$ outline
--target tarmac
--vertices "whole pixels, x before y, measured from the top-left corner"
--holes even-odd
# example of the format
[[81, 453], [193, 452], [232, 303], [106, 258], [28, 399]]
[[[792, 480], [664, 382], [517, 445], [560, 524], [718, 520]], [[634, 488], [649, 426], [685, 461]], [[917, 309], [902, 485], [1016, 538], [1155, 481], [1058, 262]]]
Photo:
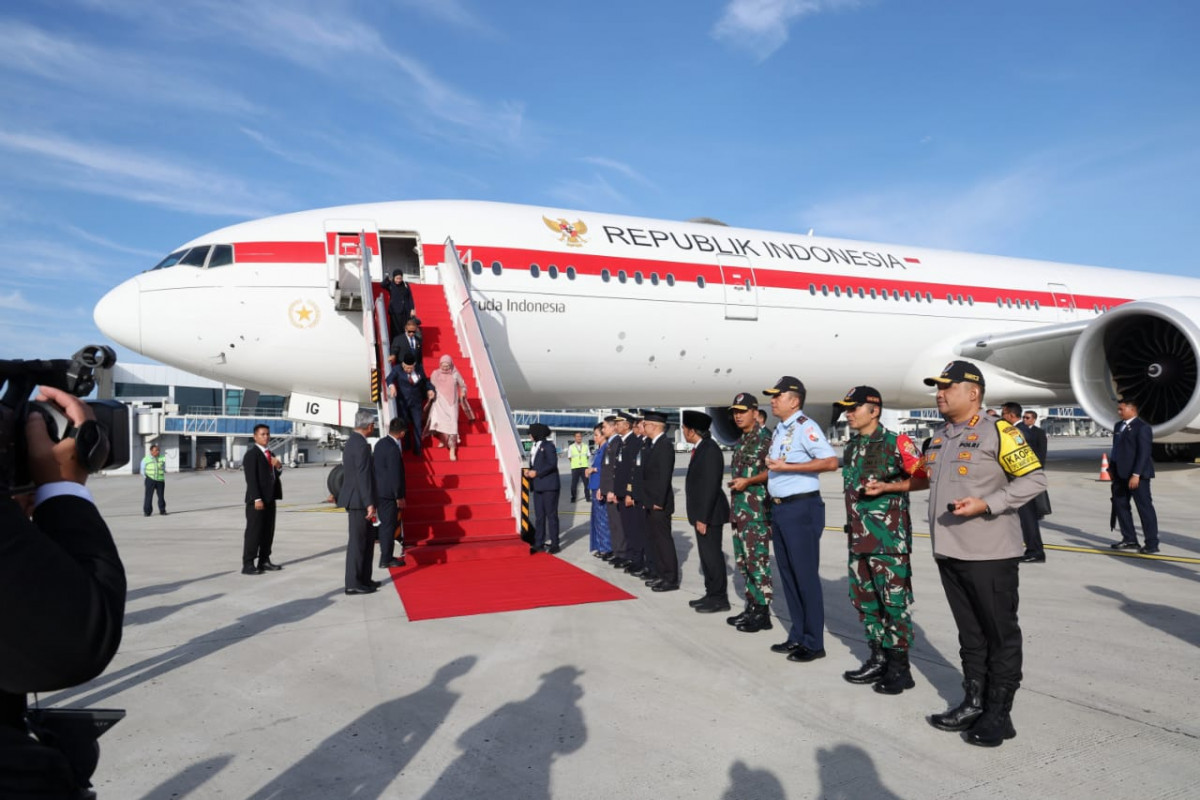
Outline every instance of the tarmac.
[[[840, 473], [821, 477], [827, 517], [819, 571], [825, 588], [827, 658], [807, 664], [790, 663], [767, 648], [786, 638], [786, 619], [767, 632], [745, 635], [725, 624], [725, 614], [696, 615], [686, 603], [703, 593], [694, 536], [684, 518], [673, 524], [684, 572], [683, 591], [657, 594], [588, 554], [588, 504], [563, 501], [564, 559], [637, 595], [633, 600], [411, 622], [391, 585], [368, 597], [342, 595], [346, 519], [324, 503], [326, 467], [286, 470], [273, 557], [285, 570], [256, 576], [240, 575], [244, 482], [238, 471], [168, 474], [166, 516], [143, 517], [141, 477], [95, 477], [88, 483], [117, 540], [129, 578], [124, 644], [104, 675], [81, 687], [41, 696], [42, 705], [127, 709], [129, 716], [103, 737], [95, 784], [101, 798], [422, 798], [429, 800], [580, 798], [684, 798], [770, 800], [813, 798], [1197, 798], [1200, 781], [1200, 659], [1200, 545], [1194, 513], [1200, 473], [1195, 465], [1161, 465], [1153, 487], [1162, 533], [1158, 558], [1108, 550], [1109, 485], [1096, 481], [1107, 440], [1050, 439], [1052, 514], [1042, 524], [1049, 560], [1020, 568], [1025, 680], [1013, 706], [1017, 737], [996, 749], [978, 748], [926, 724], [925, 717], [957, 703], [961, 694], [956, 635], [925, 536], [914, 540], [915, 688], [893, 698], [841, 679], [866, 653], [862, 629], [848, 601]], [[924, 495], [914, 495], [914, 528], [926, 532]], [[681, 510], [686, 455], [678, 455], [675, 485]], [[787, 617], [781, 592], [773, 613]]]

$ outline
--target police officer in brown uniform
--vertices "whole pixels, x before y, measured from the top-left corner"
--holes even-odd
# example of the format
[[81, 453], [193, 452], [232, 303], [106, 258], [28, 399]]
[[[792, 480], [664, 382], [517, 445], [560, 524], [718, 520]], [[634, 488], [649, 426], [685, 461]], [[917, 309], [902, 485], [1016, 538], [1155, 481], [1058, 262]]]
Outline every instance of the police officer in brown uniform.
[[937, 387], [936, 403], [946, 421], [934, 431], [924, 457], [930, 485], [929, 520], [934, 554], [946, 596], [958, 629], [966, 698], [955, 708], [929, 717], [930, 724], [942, 730], [964, 731], [968, 743], [995, 747], [1016, 736], [1010, 717], [1013, 698], [1022, 678], [1022, 637], [1018, 622], [1018, 566], [1025, 549], [1017, 510], [1047, 488], [1047, 479], [1032, 448], [1021, 431], [1001, 419], [987, 416], [983, 409], [985, 381], [978, 367], [967, 361], [953, 361], [938, 376], [924, 379], [927, 385]]

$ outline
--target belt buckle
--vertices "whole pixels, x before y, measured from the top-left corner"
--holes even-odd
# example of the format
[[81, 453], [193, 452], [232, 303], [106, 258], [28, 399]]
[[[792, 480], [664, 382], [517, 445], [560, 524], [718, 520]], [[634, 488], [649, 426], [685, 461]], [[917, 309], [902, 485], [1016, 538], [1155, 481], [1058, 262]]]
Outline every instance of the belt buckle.
[[772, 502], [776, 505], [782, 504], [783, 500], [777, 497], [772, 497]]

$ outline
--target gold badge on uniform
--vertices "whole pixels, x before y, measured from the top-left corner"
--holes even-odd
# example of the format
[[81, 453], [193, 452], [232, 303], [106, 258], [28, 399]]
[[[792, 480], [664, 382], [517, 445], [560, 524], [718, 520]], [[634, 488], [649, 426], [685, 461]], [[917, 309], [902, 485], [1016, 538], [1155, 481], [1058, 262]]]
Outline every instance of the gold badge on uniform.
[[980, 435], [977, 434], [973, 433], [966, 436], [965, 439], [967, 441], [977, 441]]
[[960, 465], [958, 468], [958, 473], [964, 476], [968, 474], [968, 467], [965, 465]]
[[971, 453], [966, 451], [958, 453], [958, 459], [961, 461], [967, 461], [971, 460]]

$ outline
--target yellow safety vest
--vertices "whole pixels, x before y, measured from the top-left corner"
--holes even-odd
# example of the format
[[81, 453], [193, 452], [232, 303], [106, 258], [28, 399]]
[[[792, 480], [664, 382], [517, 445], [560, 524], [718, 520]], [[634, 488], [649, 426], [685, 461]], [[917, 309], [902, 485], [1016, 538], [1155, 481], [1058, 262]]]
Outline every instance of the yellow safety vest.
[[576, 444], [572, 442], [568, 447], [568, 454], [572, 469], [588, 467], [590, 462], [590, 453], [586, 443]]

